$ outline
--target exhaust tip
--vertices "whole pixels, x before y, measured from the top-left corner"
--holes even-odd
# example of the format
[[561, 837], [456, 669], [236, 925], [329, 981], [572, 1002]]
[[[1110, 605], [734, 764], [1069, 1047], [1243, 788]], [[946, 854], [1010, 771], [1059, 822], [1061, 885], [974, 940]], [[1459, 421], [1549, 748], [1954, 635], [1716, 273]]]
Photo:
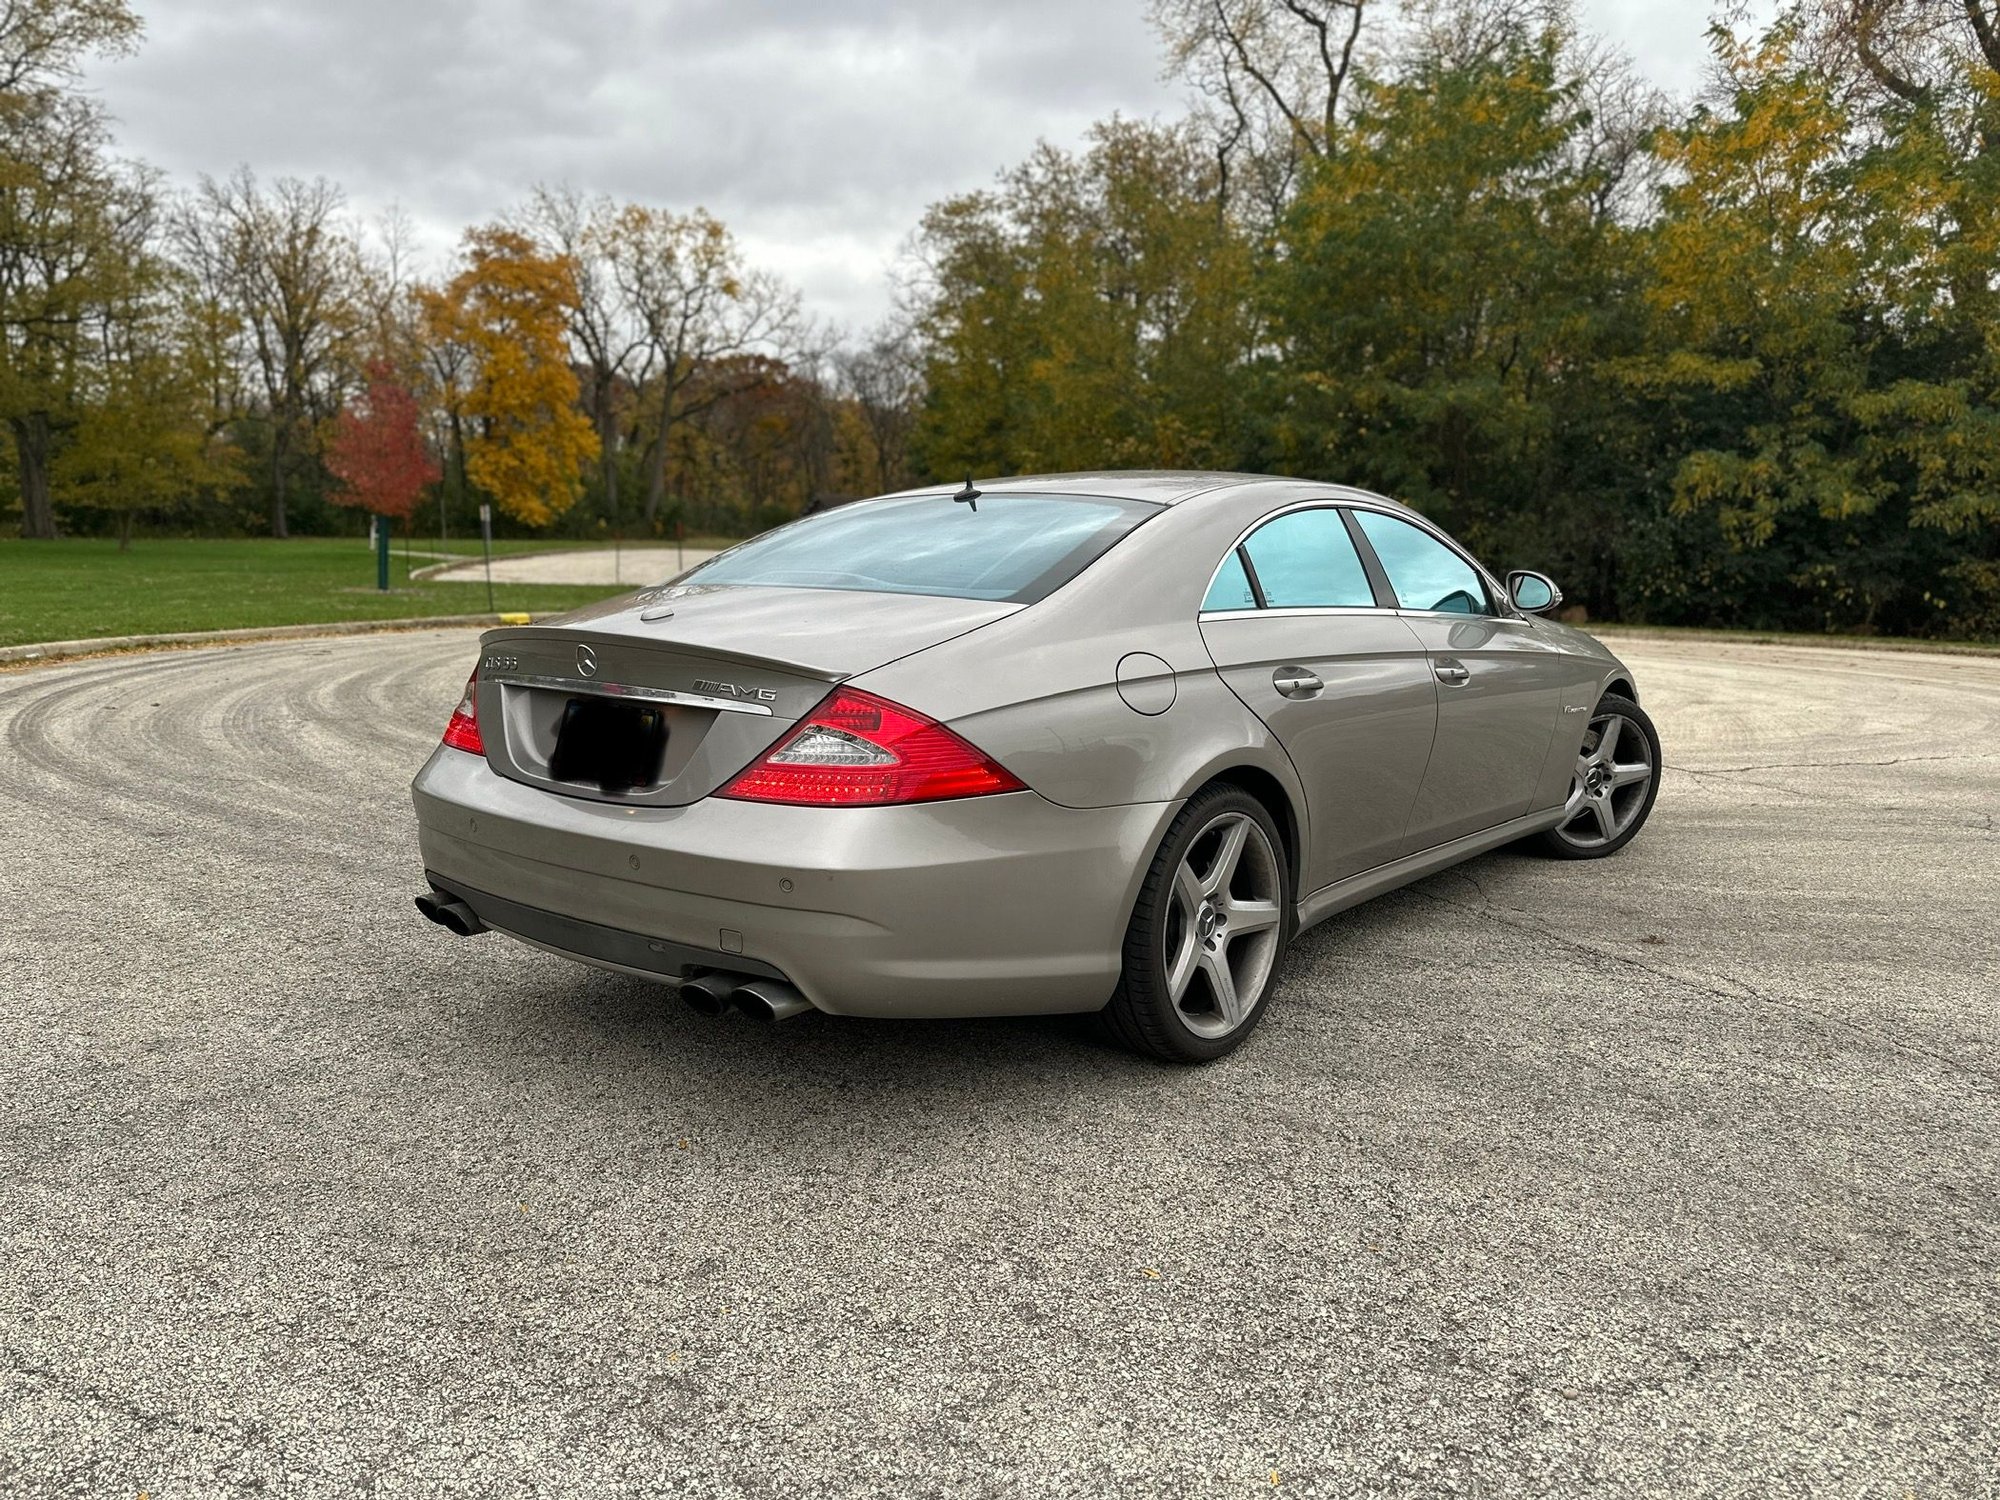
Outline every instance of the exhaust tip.
[[740, 982], [738, 977], [716, 972], [697, 975], [683, 982], [679, 991], [680, 997], [693, 1010], [699, 1014], [710, 1017], [720, 1016], [728, 1009], [731, 997]]
[[421, 914], [431, 921], [462, 937], [469, 937], [485, 931], [485, 926], [471, 909], [462, 902], [433, 891], [415, 896], [414, 903]]
[[815, 1008], [798, 990], [784, 982], [760, 978], [739, 984], [731, 996], [733, 1003], [744, 1014], [760, 1021], [775, 1022], [788, 1019]]

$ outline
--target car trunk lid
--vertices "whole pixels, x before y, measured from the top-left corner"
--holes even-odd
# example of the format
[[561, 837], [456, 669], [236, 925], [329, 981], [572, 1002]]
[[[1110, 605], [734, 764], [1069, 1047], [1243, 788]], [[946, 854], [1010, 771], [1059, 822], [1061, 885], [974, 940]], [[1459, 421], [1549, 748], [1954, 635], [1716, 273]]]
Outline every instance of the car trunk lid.
[[[549, 622], [488, 632], [482, 640], [478, 711], [488, 761], [499, 774], [558, 793], [644, 806], [677, 807], [707, 796], [783, 735], [840, 681], [1004, 617], [1019, 605], [936, 596], [757, 586], [678, 586], [610, 600]], [[564, 733], [601, 733], [604, 699], [624, 704], [635, 735], [647, 734], [648, 777], [631, 786], [557, 777], [556, 770], [575, 776], [575, 743], [559, 758]]]

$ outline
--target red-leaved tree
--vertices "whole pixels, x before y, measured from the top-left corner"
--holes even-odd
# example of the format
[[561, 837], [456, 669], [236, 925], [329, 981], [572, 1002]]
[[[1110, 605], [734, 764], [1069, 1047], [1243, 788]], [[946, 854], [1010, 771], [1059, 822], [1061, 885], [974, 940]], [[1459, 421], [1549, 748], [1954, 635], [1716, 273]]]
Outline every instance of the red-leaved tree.
[[378, 515], [405, 519], [412, 513], [424, 487], [440, 478], [440, 472], [423, 439], [417, 402], [387, 361], [377, 360], [367, 366], [368, 384], [363, 397], [341, 409], [326, 455], [327, 467], [340, 486], [333, 497], [340, 504], [360, 507]]

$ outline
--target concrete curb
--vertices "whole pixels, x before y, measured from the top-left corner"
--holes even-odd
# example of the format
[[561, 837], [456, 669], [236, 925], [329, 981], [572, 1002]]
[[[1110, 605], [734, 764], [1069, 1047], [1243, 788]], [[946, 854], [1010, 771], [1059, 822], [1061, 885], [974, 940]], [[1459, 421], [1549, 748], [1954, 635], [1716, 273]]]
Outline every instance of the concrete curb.
[[1590, 623], [1577, 627], [1614, 645], [1619, 640], [1667, 644], [1712, 644], [1747, 645], [1814, 650], [1842, 650], [1884, 655], [1924, 655], [1989, 658], [2000, 656], [2000, 647], [1976, 642], [1940, 641], [1901, 637], [1804, 636], [1773, 632], [1692, 629], [1680, 630], [1613, 623]]
[[[490, 614], [437, 616], [433, 617], [241, 628], [202, 632], [177, 632], [0, 646], [0, 667], [20, 666], [90, 656], [167, 649], [225, 645], [440, 628], [491, 627], [508, 623], [523, 623], [522, 618]], [[547, 615], [522, 617], [528, 622]]]

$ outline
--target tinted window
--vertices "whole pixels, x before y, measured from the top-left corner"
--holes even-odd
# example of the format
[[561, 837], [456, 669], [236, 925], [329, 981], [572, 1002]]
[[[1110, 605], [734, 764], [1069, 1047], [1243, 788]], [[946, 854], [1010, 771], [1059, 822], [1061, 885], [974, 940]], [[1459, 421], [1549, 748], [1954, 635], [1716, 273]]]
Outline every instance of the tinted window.
[[1420, 528], [1379, 512], [1355, 511], [1356, 518], [1379, 559], [1401, 606], [1407, 609], [1482, 615], [1494, 613], [1482, 578], [1462, 557]]
[[1360, 558], [1337, 511], [1330, 508], [1287, 512], [1262, 526], [1244, 543], [1268, 607], [1371, 607], [1376, 604]]
[[1250, 609], [1257, 605], [1238, 551], [1232, 550], [1221, 566], [1201, 606], [1204, 611], [1220, 611]]
[[1147, 503], [1114, 498], [989, 494], [973, 507], [944, 496], [874, 500], [856, 503], [794, 522], [743, 544], [690, 571], [680, 581], [687, 584], [787, 586], [936, 595], [1009, 602], [1033, 602], [1062, 586], [1160, 507]]

